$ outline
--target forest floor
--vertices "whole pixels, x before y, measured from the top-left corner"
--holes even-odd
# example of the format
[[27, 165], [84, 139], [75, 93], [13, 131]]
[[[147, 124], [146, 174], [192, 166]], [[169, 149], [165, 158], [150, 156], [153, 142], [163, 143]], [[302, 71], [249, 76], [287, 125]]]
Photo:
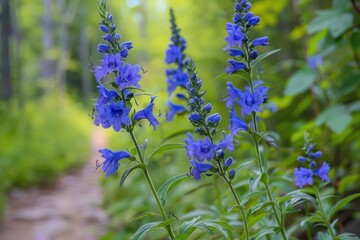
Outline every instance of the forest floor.
[[2, 222], [0, 218], [0, 240], [94, 240], [103, 232], [105, 224], [107, 220], [105, 213], [100, 209], [101, 199], [101, 189], [97, 184], [97, 178], [102, 173], [100, 169], [96, 170], [96, 159], [101, 159], [97, 150], [105, 146], [106, 140], [103, 133], [99, 129], [95, 129], [92, 136], [91, 145], [91, 153], [88, 161], [81, 169], [73, 171], [57, 180], [54, 186], [48, 187], [33, 188], [28, 190], [13, 190], [10, 195], [5, 215]]

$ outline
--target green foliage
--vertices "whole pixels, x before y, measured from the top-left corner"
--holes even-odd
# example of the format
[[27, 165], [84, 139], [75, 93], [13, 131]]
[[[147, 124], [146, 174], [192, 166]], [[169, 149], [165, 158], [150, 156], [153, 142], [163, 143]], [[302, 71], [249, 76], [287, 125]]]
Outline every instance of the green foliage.
[[[23, 188], [31, 186], [35, 184], [49, 184], [68, 169], [79, 166], [87, 160], [89, 151], [90, 127], [90, 120], [86, 113], [76, 103], [66, 98], [59, 99], [49, 95], [39, 99], [27, 101], [24, 106], [20, 106], [15, 102], [0, 102], [0, 114], [2, 117], [2, 126], [0, 130], [0, 178], [1, 184], [0, 191], [0, 195], [15, 187], [19, 188]], [[0, 199], [0, 206], [4, 201]]]

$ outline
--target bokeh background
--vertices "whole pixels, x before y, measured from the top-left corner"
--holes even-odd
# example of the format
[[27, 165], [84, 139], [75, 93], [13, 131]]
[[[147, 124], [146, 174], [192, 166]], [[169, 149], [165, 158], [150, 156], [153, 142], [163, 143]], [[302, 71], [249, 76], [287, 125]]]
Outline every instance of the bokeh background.
[[[101, 57], [95, 50], [101, 39], [96, 1], [78, 0], [1, 0], [0, 11], [1, 74], [0, 103], [0, 217], [6, 215], [6, 210], [11, 203], [14, 190], [23, 192], [36, 188], [56, 188], [57, 181], [68, 174], [89, 164], [95, 169], [96, 150], [92, 149], [91, 138], [107, 138], [106, 146], [114, 150], [132, 148], [125, 133], [115, 134], [111, 129], [103, 130], [93, 127], [92, 105], [96, 96], [96, 83], [89, 66], [98, 64]], [[331, 181], [326, 190], [343, 196], [359, 191], [360, 171], [360, 92], [360, 2], [349, 0], [253, 0], [252, 11], [262, 19], [254, 32], [254, 36], [269, 36], [270, 44], [261, 51], [282, 50], [264, 61], [257, 69], [257, 78], [265, 81], [270, 88], [268, 108], [261, 113], [261, 129], [270, 133], [279, 147], [278, 151], [266, 146], [265, 150], [275, 190], [285, 193], [295, 189], [291, 179], [293, 170], [297, 165], [296, 158], [301, 152], [304, 132], [308, 131], [318, 149], [323, 151], [325, 160], [331, 165]], [[223, 101], [226, 94], [226, 81], [238, 81], [223, 74], [227, 63], [227, 53], [222, 50], [225, 46], [225, 23], [231, 21], [233, 12], [233, 0], [107, 0], [108, 5], [124, 41], [132, 41], [134, 48], [130, 52], [129, 61], [141, 65], [145, 72], [141, 81], [142, 88], [157, 97], [155, 111], [161, 113], [159, 129], [155, 132], [145, 124], [137, 131], [140, 141], [149, 140], [148, 152], [165, 142], [172, 143], [183, 143], [184, 134], [168, 139], [174, 132], [192, 129], [185, 116], [176, 117], [173, 122], [167, 122], [163, 116], [167, 109], [166, 102], [174, 97], [167, 95], [164, 58], [167, 46], [170, 42], [169, 7], [173, 8], [181, 34], [187, 41], [186, 55], [195, 59], [199, 75], [207, 89], [206, 100], [213, 103], [214, 110], [222, 114], [222, 127], [227, 128], [229, 115]], [[131, 234], [144, 220], [130, 223], [131, 219], [139, 213], [155, 208], [153, 200], [148, 194], [147, 186], [142, 184], [142, 175], [135, 172], [126, 181], [123, 188], [119, 188], [120, 175], [106, 179], [99, 169], [93, 173], [94, 183], [100, 185], [100, 204], [106, 213], [107, 219], [101, 230], [92, 236], [102, 235], [102, 239], [128, 239]], [[221, 212], [205, 210], [217, 202], [229, 201], [225, 192], [222, 200], [214, 198], [213, 180], [206, 178], [200, 182], [188, 181], [171, 194], [168, 208], [179, 216], [194, 209], [204, 209], [201, 214], [218, 216]], [[189, 171], [189, 165], [184, 150], [178, 150], [157, 156], [151, 167], [157, 187], [171, 176]], [[351, 204], [340, 215], [342, 229], [350, 228], [360, 218], [358, 204]], [[236, 161], [240, 163], [252, 158], [254, 154], [249, 138], [239, 137], [239, 146], [235, 154]], [[238, 191], [246, 191], [251, 173], [245, 170], [236, 175]], [[302, 229], [294, 225], [298, 219], [295, 213], [288, 221], [297, 237], [304, 237]], [[147, 105], [148, 97], [138, 103]], [[154, 234], [154, 239], [161, 239], [159, 235]], [[76, 186], [77, 180], [70, 183]]]

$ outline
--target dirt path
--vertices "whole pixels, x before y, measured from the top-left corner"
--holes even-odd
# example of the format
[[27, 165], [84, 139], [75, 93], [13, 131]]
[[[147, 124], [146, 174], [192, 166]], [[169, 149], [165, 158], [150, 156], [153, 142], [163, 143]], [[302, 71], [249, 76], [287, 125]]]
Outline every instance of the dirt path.
[[9, 201], [9, 204], [2, 223], [0, 221], [0, 240], [95, 240], [97, 235], [101, 234], [103, 227], [106, 222], [106, 216], [99, 206], [101, 203], [101, 190], [97, 184], [97, 179], [101, 172], [95, 169], [95, 160], [101, 158], [97, 151], [100, 148], [104, 147], [106, 142], [103, 134], [100, 129], [95, 129], [93, 133], [91, 144], [91, 153], [90, 158], [86, 165], [81, 169], [60, 178], [54, 187], [50, 189], [40, 189], [36, 188], [25, 191], [12, 191]]

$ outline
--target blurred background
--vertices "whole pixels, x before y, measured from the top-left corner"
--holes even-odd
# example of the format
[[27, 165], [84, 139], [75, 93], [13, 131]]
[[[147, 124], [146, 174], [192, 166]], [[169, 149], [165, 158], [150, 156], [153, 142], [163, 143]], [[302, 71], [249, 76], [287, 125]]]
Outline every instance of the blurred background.
[[[100, 169], [96, 171], [97, 150], [106, 146], [115, 151], [132, 147], [125, 133], [115, 134], [112, 129], [104, 130], [93, 126], [92, 105], [96, 96], [96, 83], [89, 66], [98, 64], [101, 57], [95, 50], [101, 39], [96, 1], [77, 0], [0, 0], [0, 73], [0, 220], [0, 240], [24, 239], [20, 233], [26, 233], [27, 239], [128, 239], [144, 219], [130, 223], [133, 216], [156, 207], [147, 193], [147, 186], [142, 184], [142, 175], [135, 172], [127, 179], [123, 188], [119, 188], [120, 175], [105, 179]], [[275, 190], [285, 193], [296, 188], [291, 181], [293, 170], [297, 165], [296, 158], [301, 152], [304, 131], [308, 131], [318, 149], [323, 151], [325, 160], [331, 165], [331, 181], [326, 190], [343, 196], [359, 191], [360, 171], [360, 30], [360, 2], [352, 0], [253, 0], [252, 11], [262, 19], [254, 32], [255, 36], [269, 36], [270, 45], [261, 50], [266, 51], [281, 49], [278, 53], [263, 61], [257, 70], [257, 79], [265, 81], [270, 88], [268, 108], [261, 113], [261, 128], [273, 136], [280, 150], [265, 148]], [[237, 80], [223, 75], [228, 55], [222, 50], [225, 46], [225, 23], [231, 21], [233, 13], [233, 0], [108, 0], [107, 3], [124, 41], [132, 41], [134, 48], [130, 51], [129, 62], [141, 65], [145, 71], [141, 83], [143, 89], [157, 97], [155, 111], [165, 113], [167, 100], [166, 85], [164, 56], [171, 37], [168, 8], [173, 7], [181, 35], [187, 40], [186, 55], [195, 58], [199, 75], [207, 89], [206, 100], [214, 104], [214, 111], [222, 114], [222, 127], [228, 128], [228, 113], [223, 102], [226, 92], [226, 82]], [[205, 178], [200, 182], [188, 181], [171, 194], [168, 207], [178, 217], [193, 209], [203, 209], [202, 214], [216, 217], [222, 213], [206, 210], [220, 200], [213, 200], [211, 188], [213, 180]], [[151, 167], [156, 187], [172, 176], [189, 171], [189, 165], [184, 150], [177, 150], [157, 157]], [[171, 123], [160, 117], [160, 125], [156, 133], [146, 124], [136, 132], [141, 142], [149, 138], [149, 149], [153, 149], [175, 132], [192, 128], [185, 117], [179, 116]], [[355, 232], [354, 226], [359, 226], [359, 204], [353, 203], [340, 214], [340, 228]], [[253, 158], [254, 154], [250, 139], [241, 136], [235, 158], [239, 163]], [[236, 175], [238, 191], [247, 191], [250, 173], [245, 170]], [[306, 236], [301, 228], [294, 227], [294, 234], [300, 238]], [[295, 213], [287, 222], [291, 227], [300, 219]], [[165, 142], [183, 143], [184, 134]], [[154, 233], [153, 239], [161, 239], [162, 233]], [[139, 104], [147, 104], [150, 99], [146, 98]]]

